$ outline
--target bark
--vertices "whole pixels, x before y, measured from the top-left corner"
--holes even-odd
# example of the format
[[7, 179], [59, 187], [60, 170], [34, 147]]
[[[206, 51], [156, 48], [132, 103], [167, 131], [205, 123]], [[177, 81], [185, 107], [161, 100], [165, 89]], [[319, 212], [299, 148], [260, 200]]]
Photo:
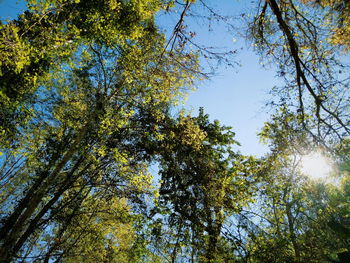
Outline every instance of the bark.
[[54, 196], [40, 211], [31, 221], [27, 229], [22, 235], [19, 239], [14, 247], [13, 252], [12, 254], [15, 255], [22, 247], [25, 242], [26, 242], [30, 235], [34, 233], [38, 226], [38, 224], [45, 214], [49, 211], [62, 195], [65, 191], [69, 189], [74, 183], [86, 170], [90, 165], [89, 163], [82, 171], [81, 171], [76, 175], [74, 177], [74, 172], [78, 169], [82, 159], [77, 162], [75, 166], [72, 170], [67, 176], [65, 181], [55, 194]]
[[291, 210], [291, 203], [287, 202], [286, 207], [286, 212], [288, 221], [288, 225], [290, 236], [294, 251], [296, 260], [297, 263], [301, 262], [300, 259], [300, 250], [299, 245], [297, 241], [297, 238], [295, 233], [295, 229], [293, 216]]
[[83, 136], [85, 133], [86, 128], [83, 128], [72, 147], [67, 151], [61, 161], [56, 166], [50, 174], [49, 169], [43, 173], [30, 189], [26, 195], [17, 206], [12, 214], [6, 220], [0, 231], [1, 234], [0, 239], [2, 245], [0, 249], [0, 253], [2, 256], [0, 259], [0, 263], [12, 262], [10, 261], [15, 255], [15, 247], [17, 242], [20, 238], [23, 230], [28, 224], [28, 222], [33, 215], [45, 196], [48, 192], [51, 185], [57, 180], [57, 176], [73, 156], [76, 152]]

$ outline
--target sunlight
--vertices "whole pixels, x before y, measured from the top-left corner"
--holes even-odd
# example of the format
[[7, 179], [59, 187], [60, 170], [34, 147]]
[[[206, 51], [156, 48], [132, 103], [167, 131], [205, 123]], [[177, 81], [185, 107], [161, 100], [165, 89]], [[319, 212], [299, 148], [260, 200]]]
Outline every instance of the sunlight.
[[301, 157], [301, 161], [300, 165], [302, 173], [309, 176], [314, 179], [322, 179], [328, 177], [330, 173], [332, 170], [331, 160], [324, 156], [321, 152], [317, 151], [308, 154]]

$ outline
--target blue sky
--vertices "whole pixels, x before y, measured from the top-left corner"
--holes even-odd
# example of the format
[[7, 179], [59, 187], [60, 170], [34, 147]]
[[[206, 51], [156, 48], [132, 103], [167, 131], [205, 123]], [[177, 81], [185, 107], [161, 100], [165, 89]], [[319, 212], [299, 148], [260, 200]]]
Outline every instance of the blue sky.
[[[225, 47], [229, 49], [237, 49], [238, 53], [234, 60], [241, 65], [233, 68], [229, 68], [222, 66], [217, 70], [216, 75], [209, 80], [199, 83], [198, 88], [195, 92], [191, 92], [186, 103], [186, 109], [193, 109], [193, 114], [197, 113], [199, 107], [204, 107], [206, 113], [210, 115], [211, 119], [218, 119], [223, 125], [231, 126], [236, 133], [236, 138], [242, 145], [240, 149], [242, 153], [260, 156], [268, 151], [267, 147], [260, 144], [257, 135], [263, 126], [264, 122], [268, 120], [270, 114], [264, 106], [271, 97], [268, 92], [274, 86], [281, 85], [281, 81], [275, 78], [275, 70], [272, 66], [268, 69], [262, 67], [259, 56], [255, 52], [249, 43], [237, 34], [246, 34], [243, 23], [237, 23], [238, 32], [228, 32], [222, 24], [211, 23], [212, 32], [208, 30], [209, 25], [206, 21], [187, 18], [188, 23], [192, 31], [196, 32], [196, 40], [206, 46]], [[221, 14], [241, 18], [240, 14], [244, 13], [247, 18], [250, 9], [250, 5], [254, 5], [253, 1], [241, 0], [205, 0], [209, 5], [213, 7]], [[177, 16], [173, 17], [160, 18], [161, 24], [165, 24], [164, 30], [169, 31], [177, 20]], [[199, 10], [200, 15], [202, 10]]]
[[[236, 138], [241, 144], [240, 151], [245, 154], [251, 154], [259, 156], [267, 152], [267, 147], [260, 144], [257, 134], [262, 127], [264, 122], [268, 119], [269, 114], [264, 107], [264, 105], [270, 97], [267, 92], [274, 86], [279, 84], [275, 78], [275, 70], [271, 70], [263, 69], [259, 62], [259, 58], [247, 42], [241, 39], [233, 32], [228, 33], [222, 25], [212, 23], [212, 31], [208, 31], [208, 24], [200, 20], [188, 20], [191, 27], [191, 31], [195, 31], [197, 34], [196, 40], [208, 46], [215, 46], [226, 47], [232, 49], [239, 49], [238, 54], [234, 60], [242, 65], [233, 68], [219, 67], [214, 77], [210, 79], [198, 83], [198, 88], [195, 92], [191, 92], [186, 102], [185, 107], [190, 110], [196, 115], [199, 107], [204, 107], [206, 113], [210, 115], [211, 119], [218, 119], [223, 125], [232, 126], [236, 134]], [[209, 4], [217, 8], [220, 13], [228, 15], [237, 15], [242, 13], [249, 8], [251, 1], [241, 0], [219, 0], [221, 1], [207, 0]], [[2, 20], [14, 18], [26, 8], [22, 1], [4, 0], [0, 1], [0, 16]], [[170, 31], [176, 18], [174, 16], [173, 20], [166, 21], [163, 26], [164, 30]], [[243, 28], [236, 32], [244, 33]], [[164, 22], [165, 17], [158, 20]]]
[[0, 17], [4, 22], [4, 20], [13, 18], [17, 16], [17, 14], [21, 13], [25, 8], [26, 7], [23, 1], [9, 0], [0, 0]]

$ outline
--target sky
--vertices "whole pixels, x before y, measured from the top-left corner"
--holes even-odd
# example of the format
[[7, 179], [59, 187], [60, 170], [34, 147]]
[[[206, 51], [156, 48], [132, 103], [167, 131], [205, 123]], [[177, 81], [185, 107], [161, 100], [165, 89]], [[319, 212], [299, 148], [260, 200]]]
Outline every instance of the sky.
[[[253, 49], [249, 43], [239, 38], [235, 32], [228, 32], [222, 24], [211, 23], [212, 31], [208, 30], [209, 26], [208, 23], [198, 19], [196, 20], [187, 20], [192, 31], [196, 31], [196, 36], [195, 40], [207, 46], [212, 46], [225, 47], [231, 49], [238, 49], [238, 53], [234, 60], [241, 65], [233, 68], [222, 66], [217, 69], [214, 76], [209, 79], [197, 83], [197, 90], [190, 93], [185, 104], [186, 109], [192, 111], [193, 115], [197, 115], [199, 107], [203, 107], [212, 120], [217, 119], [222, 125], [231, 126], [236, 134], [236, 138], [241, 144], [240, 151], [244, 154], [248, 154], [260, 156], [268, 152], [267, 147], [259, 143], [259, 139], [257, 135], [265, 122], [269, 117], [268, 109], [264, 107], [265, 103], [271, 98], [268, 94], [269, 90], [278, 83], [275, 77], [275, 71], [272, 69], [264, 69], [259, 62], [259, 56], [255, 54]], [[211, 0], [206, 1], [223, 15], [239, 15], [249, 8], [251, 1], [241, 0], [221, 0], [219, 1]], [[0, 17], [2, 20], [14, 18], [26, 8], [22, 1], [4, 0], [0, 0]], [[176, 16], [171, 18], [162, 16], [156, 19], [163, 25], [163, 30], [169, 33], [173, 27], [172, 26], [176, 20]], [[237, 32], [245, 33], [240, 28]]]
[[[217, 119], [224, 125], [231, 126], [236, 134], [236, 138], [241, 144], [240, 151], [244, 154], [249, 154], [260, 156], [268, 152], [268, 147], [259, 143], [259, 139], [257, 135], [271, 114], [265, 106], [271, 96], [269, 92], [273, 86], [282, 84], [283, 83], [274, 76], [276, 71], [273, 67], [264, 69], [260, 62], [260, 58], [254, 51], [250, 43], [237, 35], [240, 34], [246, 34], [242, 25], [236, 25], [239, 27], [237, 32], [228, 32], [223, 24], [210, 23], [211, 31], [207, 22], [199, 19], [193, 19], [187, 18], [190, 31], [196, 31], [196, 37], [194, 40], [207, 46], [224, 47], [230, 49], [238, 49], [237, 55], [234, 60], [241, 65], [239, 66], [229, 67], [221, 66], [213, 77], [208, 80], [200, 82], [196, 91], [190, 93], [185, 105], [187, 109], [192, 110], [195, 116], [198, 112], [198, 108], [203, 107], [212, 120]], [[241, 17], [242, 13], [248, 14], [253, 1], [241, 0], [206, 0], [207, 3], [221, 14], [234, 17]], [[173, 29], [173, 26], [168, 26], [177, 22], [177, 15], [173, 18], [160, 18], [160, 24], [165, 24], [165, 28]], [[202, 14], [202, 10], [198, 10], [198, 13]]]

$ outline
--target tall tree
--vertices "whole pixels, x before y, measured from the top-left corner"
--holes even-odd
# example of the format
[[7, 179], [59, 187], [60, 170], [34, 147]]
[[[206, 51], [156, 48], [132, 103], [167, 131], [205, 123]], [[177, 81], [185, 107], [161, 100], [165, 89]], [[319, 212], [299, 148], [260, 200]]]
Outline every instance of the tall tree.
[[[248, 262], [345, 262], [348, 254], [347, 220], [343, 221], [345, 209], [338, 210], [343, 199], [347, 195], [342, 188], [347, 186], [341, 183], [338, 187], [330, 183], [314, 181], [302, 174], [300, 170], [302, 154], [306, 151], [315, 150], [315, 146], [309, 146], [307, 132], [302, 133], [292, 127], [298, 127], [298, 118], [292, 114], [284, 112], [284, 119], [275, 116], [274, 122], [267, 124], [262, 133], [263, 138], [271, 143], [272, 153], [269, 159], [271, 163], [270, 168], [266, 170], [259, 189], [258, 207], [253, 206], [250, 212], [251, 220], [257, 222], [258, 228], [253, 228], [247, 225], [248, 235], [247, 249], [248, 253], [246, 258]], [[338, 158], [346, 155], [338, 153]], [[346, 152], [345, 147], [340, 147]]]
[[[347, 108], [348, 110], [348, 79], [346, 75], [348, 68], [346, 61], [339, 53], [336, 39], [340, 31], [347, 27], [347, 20], [343, 19], [344, 24], [339, 27], [339, 21], [334, 21], [333, 17], [343, 18], [348, 11], [346, 4], [343, 8], [335, 3], [343, 1], [320, 1], [329, 3], [334, 9], [323, 9], [316, 5], [307, 5], [300, 3], [305, 1], [284, 0], [274, 1], [258, 1], [258, 13], [251, 25], [251, 36], [255, 43], [256, 48], [261, 54], [265, 54], [268, 62], [274, 63], [278, 69], [278, 75], [285, 79], [286, 83], [285, 87], [278, 88], [274, 91], [280, 98], [280, 104], [287, 105], [300, 116], [300, 121], [304, 130], [308, 130], [316, 141], [326, 141], [330, 138], [340, 140], [349, 133]], [[333, 32], [339, 29], [338, 33]]]
[[[157, 30], [153, 22], [154, 15], [161, 6], [159, 1], [111, 1], [100, 3], [71, 1], [59, 2], [31, 2], [33, 11], [24, 14], [26, 33], [35, 30], [39, 34], [48, 34], [48, 42], [56, 37], [69, 35], [68, 29], [77, 30], [79, 34], [74, 34], [75, 39], [67, 39], [68, 43], [72, 42], [76, 48], [67, 53], [67, 60], [58, 60], [55, 69], [47, 70], [46, 77], [40, 80], [40, 86], [26, 91], [34, 100], [22, 101], [32, 110], [32, 116], [27, 120], [26, 125], [20, 128], [21, 136], [14, 140], [17, 147], [8, 147], [4, 149], [1, 183], [1, 196], [7, 197], [2, 200], [3, 213], [0, 229], [0, 246], [1, 262], [8, 262], [21, 255], [32, 256], [39, 243], [28, 250], [30, 238], [36, 236], [55, 225], [55, 214], [64, 205], [62, 197], [79, 183], [89, 186], [94, 194], [99, 188], [107, 188], [125, 198], [132, 199], [136, 209], [138, 203], [142, 203], [142, 196], [148, 193], [150, 178], [147, 168], [153, 154], [147, 146], [147, 141], [156, 140], [158, 135], [157, 123], [163, 119], [168, 109], [191, 83], [195, 76], [190, 69], [196, 69], [196, 65], [192, 57], [186, 54], [165, 51], [165, 39]], [[45, 42], [43, 36], [39, 36], [37, 45], [43, 49], [55, 47]], [[58, 32], [44, 31], [40, 27], [49, 22], [53, 23]], [[8, 101], [9, 90], [19, 91], [13, 84], [4, 86], [5, 101]], [[4, 26], [15, 27], [18, 20]], [[67, 202], [73, 202], [78, 196], [73, 195]], [[18, 110], [17, 104], [9, 101], [9, 105], [15, 105], [14, 110]], [[30, 39], [27, 45], [35, 43], [35, 39]], [[28, 77], [31, 82], [35, 75], [29, 74]], [[20, 78], [24, 75], [13, 69]], [[12, 74], [5, 74], [1, 77], [8, 78]], [[31, 65], [30, 60], [23, 64]]]
[[162, 144], [160, 173], [162, 182], [159, 190], [160, 198], [160, 211], [166, 207], [170, 214], [164, 218], [165, 226], [157, 231], [166, 233], [169, 229], [174, 229], [172, 241], [172, 246], [169, 247], [170, 261], [175, 263], [177, 259], [186, 258], [192, 262], [233, 262], [233, 253], [227, 253], [231, 248], [222, 233], [225, 224], [230, 216], [239, 212], [241, 207], [250, 201], [254, 190], [254, 183], [256, 179], [257, 163], [252, 157], [247, 157], [233, 151], [232, 147], [237, 143], [234, 139], [234, 134], [228, 127], [220, 126], [218, 121], [210, 122], [208, 117], [201, 109], [198, 117], [180, 116], [178, 123], [171, 131], [172, 136], [166, 138]]

